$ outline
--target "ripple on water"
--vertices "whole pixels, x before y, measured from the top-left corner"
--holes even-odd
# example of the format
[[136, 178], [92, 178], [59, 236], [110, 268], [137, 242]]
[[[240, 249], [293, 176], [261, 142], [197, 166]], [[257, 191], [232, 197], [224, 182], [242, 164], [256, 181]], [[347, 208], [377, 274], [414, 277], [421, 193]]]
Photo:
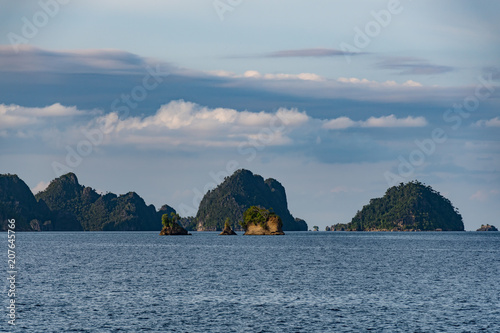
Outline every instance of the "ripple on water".
[[282, 237], [219, 237], [214, 233], [196, 233], [191, 237], [160, 237], [154, 232], [119, 232], [77, 233], [20, 233], [17, 239], [18, 281], [18, 328], [25, 332], [274, 332], [354, 332], [358, 331], [429, 332], [500, 331], [500, 233], [486, 235], [478, 233], [289, 233]]

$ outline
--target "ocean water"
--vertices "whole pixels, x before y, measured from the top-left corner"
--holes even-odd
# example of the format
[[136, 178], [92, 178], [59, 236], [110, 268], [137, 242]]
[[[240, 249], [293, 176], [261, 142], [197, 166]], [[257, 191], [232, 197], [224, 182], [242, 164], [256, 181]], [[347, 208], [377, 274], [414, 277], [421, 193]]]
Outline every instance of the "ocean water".
[[[161, 237], [155, 232], [46, 232], [42, 233], [17, 233], [16, 245], [17, 279], [16, 311], [17, 317], [15, 329], [7, 323], [7, 284], [3, 285], [1, 331], [26, 332], [296, 332], [500, 332], [500, 233], [453, 232], [429, 233], [352, 233], [330, 232], [289, 232], [284, 236], [219, 236], [215, 233], [196, 233], [192, 236]], [[0, 239], [7, 250], [7, 235], [3, 233]]]

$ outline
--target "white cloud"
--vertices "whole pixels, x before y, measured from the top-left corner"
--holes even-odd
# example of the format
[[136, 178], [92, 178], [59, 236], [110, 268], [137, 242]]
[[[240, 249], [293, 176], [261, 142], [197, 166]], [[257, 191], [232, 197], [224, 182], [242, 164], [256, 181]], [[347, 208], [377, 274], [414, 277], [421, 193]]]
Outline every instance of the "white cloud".
[[0, 104], [0, 129], [5, 129], [22, 128], [39, 123], [42, 119], [47, 118], [62, 117], [77, 116], [85, 114], [83, 111], [79, 111], [75, 106], [67, 107], [58, 103], [49, 106], [38, 108], [23, 107], [18, 105], [10, 105]]
[[327, 121], [323, 124], [323, 128], [328, 129], [344, 129], [357, 126], [358, 123], [354, 121], [347, 117], [341, 117]]
[[319, 82], [326, 81], [326, 79], [316, 74], [312, 73], [304, 73], [294, 74], [280, 73], [272, 74], [268, 73], [262, 74], [260, 72], [253, 70], [249, 70], [243, 73], [243, 75], [239, 75], [233, 72], [226, 71], [222, 70], [216, 70], [214, 71], [207, 71], [208, 74], [220, 77], [237, 78], [257, 79], [270, 80], [291, 80], [314, 81]]
[[401, 84], [391, 80], [390, 81], [380, 82], [366, 79], [366, 78], [361, 79], [352, 77], [350, 78], [341, 77], [336, 80], [328, 79], [314, 73], [305, 73], [295, 74], [279, 73], [273, 74], [267, 73], [263, 74], [254, 70], [249, 70], [243, 73], [243, 75], [239, 75], [233, 72], [222, 70], [206, 71], [205, 73], [219, 77], [236, 78], [256, 79], [267, 80], [297, 80], [308, 81], [338, 83], [336, 84], [360, 85], [368, 87], [422, 87], [421, 83], [411, 80], [409, 80]]
[[337, 82], [344, 84], [363, 85], [375, 87], [395, 87], [399, 86], [410, 87], [422, 87], [421, 83], [411, 80], [409, 80], [401, 84], [391, 80], [390, 81], [380, 82], [366, 79], [366, 78], [361, 79], [352, 77], [353, 78], [349, 78], [341, 77], [337, 79]]
[[31, 190], [33, 194], [37, 194], [37, 193], [42, 191], [46, 189], [50, 183], [48, 182], [41, 181], [33, 188]]
[[177, 146], [211, 146], [216, 147], [237, 146], [243, 142], [251, 140], [265, 143], [267, 145], [282, 145], [290, 143], [291, 139], [286, 135], [289, 131], [306, 123], [310, 119], [305, 112], [300, 112], [296, 109], [287, 109], [281, 108], [274, 113], [261, 111], [257, 113], [226, 108], [208, 108], [194, 103], [177, 100], [161, 106], [155, 115], [143, 118], [139, 117], [131, 117], [121, 120], [115, 112], [98, 118], [90, 125], [91, 129], [100, 129], [107, 134], [107, 143], [126, 143], [145, 144]]
[[372, 117], [369, 118], [365, 121], [354, 121], [347, 117], [341, 117], [334, 119], [329, 120], [324, 122], [322, 127], [325, 129], [345, 129], [353, 127], [376, 128], [399, 127], [422, 127], [427, 125], [427, 120], [423, 117], [415, 117], [409, 116], [405, 118], [398, 118], [394, 115], [388, 115], [390, 116]]
[[474, 122], [474, 126], [481, 127], [500, 127], [500, 117], [496, 117], [489, 120], [480, 120], [475, 123]]
[[395, 115], [388, 115], [390, 116], [375, 117], [371, 117], [366, 121], [361, 123], [361, 127], [422, 127], [427, 125], [427, 120], [423, 117], [415, 117], [409, 116], [405, 118], [396, 118]]

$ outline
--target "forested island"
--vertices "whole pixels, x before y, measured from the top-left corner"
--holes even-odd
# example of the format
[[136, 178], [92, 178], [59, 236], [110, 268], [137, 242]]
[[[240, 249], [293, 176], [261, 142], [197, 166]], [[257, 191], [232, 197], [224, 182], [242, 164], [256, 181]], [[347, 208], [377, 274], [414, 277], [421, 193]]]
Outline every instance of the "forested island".
[[349, 223], [333, 225], [330, 229], [333, 231], [464, 231], [464, 226], [462, 217], [450, 201], [432, 188], [417, 181], [413, 181], [406, 184], [401, 183], [400, 185], [389, 188], [383, 197], [373, 199], [358, 212]]
[[[305, 221], [292, 216], [289, 211], [284, 187], [275, 179], [265, 179], [247, 170], [241, 169], [225, 179], [217, 188], [207, 192], [201, 201], [196, 217], [180, 217], [172, 207], [164, 205], [158, 210], [152, 205], [147, 205], [141, 197], [133, 191], [119, 196], [112, 193], [100, 194], [91, 188], [80, 185], [75, 174], [69, 173], [53, 180], [45, 190], [34, 195], [26, 184], [16, 175], [0, 173], [0, 230], [6, 231], [8, 219], [16, 218], [16, 231], [161, 231], [165, 234], [186, 233], [193, 230], [200, 231], [223, 231], [222, 234], [234, 234], [234, 230], [244, 230], [246, 234], [259, 233], [281, 234], [285, 231], [306, 231], [308, 227]], [[462, 217], [450, 201], [428, 186], [416, 181], [389, 188], [383, 197], [373, 199], [358, 212], [349, 223], [332, 225], [325, 230], [340, 231], [464, 231]], [[483, 225], [478, 231], [495, 231], [495, 226]]]
[[113, 193], [99, 194], [93, 189], [79, 184], [78, 179], [75, 174], [69, 173], [53, 180], [45, 190], [34, 195], [26, 184], [16, 175], [0, 175], [0, 206], [1, 230], [6, 230], [7, 224], [7, 219], [16, 219], [16, 230], [21, 231], [155, 231], [161, 229], [161, 219], [163, 214], [175, 213], [174, 209], [167, 205], [163, 206], [157, 211], [153, 205], [147, 205], [141, 197], [134, 192], [130, 192], [119, 196]]
[[257, 206], [273, 210], [273, 212], [281, 217], [284, 231], [308, 231], [307, 223], [301, 219], [294, 218], [288, 209], [287, 199], [285, 189], [277, 180], [272, 178], [264, 180], [260, 175], [257, 175], [248, 170], [240, 169], [227, 178], [216, 188], [206, 193], [200, 204], [196, 217], [189, 219], [188, 224], [184, 225], [188, 230], [207, 231], [219, 231], [223, 229], [226, 219], [229, 219], [232, 230], [242, 230], [241, 225], [238, 223], [243, 220], [243, 215], [246, 210], [252, 206]]

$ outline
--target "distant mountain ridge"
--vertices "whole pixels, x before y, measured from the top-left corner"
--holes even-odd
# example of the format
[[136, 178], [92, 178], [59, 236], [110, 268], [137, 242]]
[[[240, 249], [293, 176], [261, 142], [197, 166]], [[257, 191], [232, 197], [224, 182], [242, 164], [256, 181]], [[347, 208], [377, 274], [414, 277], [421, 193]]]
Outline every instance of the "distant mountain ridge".
[[232, 175], [228, 177], [216, 188], [206, 193], [201, 202], [196, 217], [191, 222], [191, 228], [200, 231], [219, 231], [224, 229], [225, 220], [228, 218], [232, 229], [241, 230], [240, 221], [242, 221], [243, 214], [250, 206], [259, 206], [272, 210], [281, 217], [284, 231], [307, 231], [307, 223], [300, 219], [296, 219], [289, 213], [285, 189], [280, 182], [272, 178], [265, 179], [259, 175], [255, 175], [250, 170], [239, 169]]
[[78, 179], [74, 173], [69, 173], [53, 180], [45, 190], [34, 196], [28, 186], [17, 175], [0, 175], [0, 217], [2, 222], [1, 229], [6, 230], [6, 220], [15, 217], [17, 224], [15, 229], [29, 231], [120, 231], [156, 231], [161, 230], [161, 216], [176, 211], [166, 204], [157, 211], [153, 205], [147, 205], [141, 197], [134, 192], [118, 196], [112, 193], [102, 195], [97, 193], [94, 189], [79, 184]]

